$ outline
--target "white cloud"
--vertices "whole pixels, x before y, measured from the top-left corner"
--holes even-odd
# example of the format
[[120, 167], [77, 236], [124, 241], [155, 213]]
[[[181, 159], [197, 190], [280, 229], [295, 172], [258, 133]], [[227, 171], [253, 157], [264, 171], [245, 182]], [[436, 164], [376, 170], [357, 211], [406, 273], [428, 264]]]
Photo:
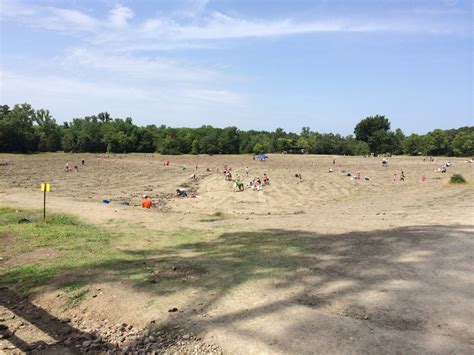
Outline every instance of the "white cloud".
[[151, 82], [156, 83], [156, 80], [171, 80], [175, 82], [205, 82], [216, 79], [219, 75], [217, 72], [210, 69], [206, 69], [181, 61], [157, 57], [139, 57], [126, 54], [106, 54], [101, 50], [82, 47], [68, 49], [65, 55], [60, 61], [64, 67], [77, 71], [90, 69], [99, 71], [102, 77], [107, 73], [126, 78], [127, 81], [138, 80], [143, 83]]
[[108, 110], [114, 116], [118, 111], [122, 117], [131, 116], [139, 120], [145, 118], [149, 119], [152, 112], [159, 113], [160, 117], [167, 120], [160, 122], [167, 124], [185, 124], [190, 117], [200, 119], [203, 125], [214, 117], [213, 124], [219, 124], [217, 113], [227, 112], [228, 117], [236, 116], [238, 112], [237, 107], [246, 101], [239, 94], [226, 90], [207, 89], [201, 85], [190, 86], [177, 84], [170, 82], [166, 85], [133, 85], [129, 83], [122, 85], [106, 80], [95, 80], [53, 75], [32, 75], [20, 74], [10, 71], [0, 71], [0, 92], [4, 103], [10, 104], [28, 102], [38, 109], [44, 107], [49, 109], [58, 120], [67, 120]]
[[200, 41], [211, 41], [248, 38], [261, 38], [329, 32], [371, 32], [444, 33], [456, 30], [456, 28], [449, 29], [445, 24], [438, 26], [433, 22], [421, 21], [415, 17], [382, 17], [378, 20], [363, 18], [356, 19], [348, 18], [301, 21], [290, 17], [278, 19], [247, 19], [216, 12], [210, 13], [206, 8], [208, 0], [195, 0], [188, 3], [189, 12], [195, 16], [184, 21], [181, 17], [166, 16], [147, 18], [131, 23], [134, 13], [130, 8], [120, 5], [111, 9], [106, 18], [95, 17], [77, 10], [24, 4], [10, 0], [4, 0], [2, 16], [31, 25], [48, 29], [83, 35], [82, 39], [94, 45], [106, 46], [114, 50], [131, 49], [135, 47], [146, 49], [173, 48], [191, 46]]
[[35, 14], [35, 10], [31, 7], [28, 7], [16, 2], [17, 1], [7, 0], [2, 0], [0, 3], [0, 17], [7, 17], [28, 16], [32, 16]]
[[98, 20], [81, 12], [76, 10], [65, 9], [51, 8], [51, 16], [46, 17], [46, 20], [37, 20], [42, 22], [40, 22], [37, 24], [47, 26], [53, 29], [56, 28], [59, 30], [68, 30], [89, 31], [93, 31], [97, 29], [99, 25]]
[[[150, 93], [140, 88], [118, 86], [111, 83], [97, 81], [93, 82], [73, 79], [51, 75], [38, 75], [32, 76], [2, 71], [0, 75], [2, 86], [2, 99], [7, 103], [14, 103], [27, 102], [31, 103], [36, 107], [47, 107], [62, 113], [68, 112], [68, 107], [71, 108], [70, 115], [74, 112], [78, 112], [84, 115], [91, 114], [90, 110], [102, 106], [113, 107], [117, 101], [122, 105], [131, 104], [134, 102], [148, 102], [157, 98]], [[58, 117], [70, 119], [73, 117], [68, 116]], [[7, 86], [9, 90], [4, 90]]]
[[109, 21], [110, 25], [116, 28], [122, 28], [127, 26], [128, 25], [127, 21], [132, 18], [133, 18], [134, 14], [132, 10], [130, 8], [123, 6], [119, 5], [114, 8], [110, 11], [109, 17]]

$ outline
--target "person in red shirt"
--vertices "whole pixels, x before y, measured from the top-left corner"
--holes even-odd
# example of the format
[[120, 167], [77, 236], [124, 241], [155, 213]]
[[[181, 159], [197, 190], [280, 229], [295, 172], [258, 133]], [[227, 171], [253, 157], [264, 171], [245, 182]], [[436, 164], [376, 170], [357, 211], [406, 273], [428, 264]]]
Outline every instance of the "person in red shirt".
[[145, 208], [150, 209], [152, 205], [152, 203], [148, 196], [146, 195], [144, 195], [143, 198], [141, 205], [142, 208]]
[[270, 180], [266, 173], [265, 172], [262, 178], [262, 180], [265, 185], [269, 185], [270, 184]]

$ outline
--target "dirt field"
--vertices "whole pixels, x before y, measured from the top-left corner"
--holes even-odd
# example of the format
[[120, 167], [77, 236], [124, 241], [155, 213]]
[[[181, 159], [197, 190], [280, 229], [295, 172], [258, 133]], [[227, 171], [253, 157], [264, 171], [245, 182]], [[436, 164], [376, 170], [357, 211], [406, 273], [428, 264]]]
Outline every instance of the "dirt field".
[[[53, 190], [48, 195], [48, 211], [75, 215], [87, 222], [114, 232], [129, 233], [134, 239], [113, 247], [140, 255], [139, 262], [152, 267], [163, 264], [179, 266], [158, 275], [167, 278], [179, 277], [181, 283], [168, 283], [169, 289], [137, 286], [138, 266], [127, 263], [127, 277], [113, 272], [123, 264], [102, 264], [101, 277], [86, 280], [89, 289], [100, 290], [85, 297], [78, 305], [65, 309], [60, 283], [77, 272], [63, 273], [30, 295], [30, 307], [40, 307], [58, 319], [67, 315], [80, 331], [104, 329], [104, 318], [110, 324], [125, 322], [140, 330], [152, 322], [171, 324], [215, 347], [203, 348], [198, 344], [184, 345], [183, 352], [267, 353], [474, 353], [474, 166], [463, 159], [449, 158], [452, 165], [445, 174], [434, 172], [446, 159], [430, 162], [418, 157], [391, 157], [388, 167], [382, 167], [380, 158], [340, 157], [322, 156], [296, 156], [272, 155], [265, 163], [248, 156], [226, 156], [92, 155], [42, 154], [29, 156], [0, 155], [0, 162], [10, 162], [0, 166], [0, 205], [23, 209], [41, 209], [42, 203], [41, 182], [50, 182]], [[234, 192], [232, 186], [216, 169], [221, 169], [227, 164], [247, 182], [245, 167], [249, 167], [250, 177], [268, 174], [272, 183], [259, 191]], [[14, 256], [2, 255], [0, 271], [46, 258], [61, 258], [56, 249], [45, 248]], [[27, 343], [41, 340], [52, 345], [56, 336], [32, 326], [17, 335]], [[186, 241], [164, 247], [158, 236], [188, 234]], [[156, 202], [157, 208], [145, 211], [139, 207], [141, 195], [147, 193]], [[179, 186], [197, 194], [197, 198], [178, 199], [173, 194]], [[463, 185], [449, 185], [448, 180], [453, 173], [461, 173], [469, 182]], [[6, 352], [23, 347], [11, 341], [0, 339]], [[64, 173], [65, 162], [78, 166], [79, 172]], [[4, 299], [2, 306], [5, 320], [13, 310]], [[360, 175], [362, 179], [351, 179], [347, 172]], [[406, 175], [405, 181], [400, 181], [401, 170]], [[179, 312], [167, 312], [175, 306]], [[169, 158], [170, 166], [162, 165]]]

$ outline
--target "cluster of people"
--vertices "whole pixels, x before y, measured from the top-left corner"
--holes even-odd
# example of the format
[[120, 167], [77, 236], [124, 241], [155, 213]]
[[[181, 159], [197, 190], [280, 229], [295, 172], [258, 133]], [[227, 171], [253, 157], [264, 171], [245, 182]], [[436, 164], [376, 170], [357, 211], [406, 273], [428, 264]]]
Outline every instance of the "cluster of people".
[[[234, 179], [232, 173], [232, 167], [225, 165], [222, 170], [223, 176], [224, 174], [225, 181], [233, 181], [233, 188], [235, 192], [244, 191], [245, 187], [244, 183], [243, 178], [241, 178], [239, 174], [236, 174]], [[256, 191], [260, 191], [264, 185], [267, 185], [271, 182], [268, 176], [265, 172], [262, 177], [252, 178], [247, 184], [247, 189], [252, 189]], [[245, 168], [245, 177], [248, 178], [249, 176], [249, 169], [247, 165]], [[217, 172], [221, 172], [217, 167]]]
[[70, 166], [69, 163], [70, 162], [67, 162], [64, 169], [66, 173], [72, 172], [74, 171], [78, 172], [79, 170], [77, 165], [74, 165], [74, 167]]
[[[369, 181], [370, 179], [369, 177], [365, 176], [362, 178], [362, 173], [359, 171], [355, 172], [357, 173], [355, 174], [349, 171], [341, 170], [343, 171], [340, 171], [342, 174], [348, 177], [351, 177], [351, 180], [364, 180]], [[334, 171], [330, 168], [328, 172], [331, 173]]]
[[[77, 165], [71, 166], [70, 165], [68, 161], [65, 165], [64, 170], [67, 173], [75, 171], [78, 172], [79, 170]], [[85, 160], [83, 157], [81, 160], [81, 165], [84, 166], [85, 164]]]
[[446, 173], [447, 171], [447, 167], [448, 169], [451, 165], [451, 162], [447, 161], [448, 162], [445, 162], [442, 166], [435, 170], [435, 172]]
[[[396, 172], [391, 178], [392, 185], [393, 184], [395, 184], [397, 182], [398, 178], [398, 176]], [[400, 175], [399, 180], [403, 182], [405, 181], [405, 176], [404, 171], [401, 171]]]
[[253, 178], [248, 182], [247, 187], [249, 189], [251, 189], [255, 191], [261, 191], [265, 185], [269, 185], [270, 184], [270, 180], [267, 174], [265, 172], [262, 177]]

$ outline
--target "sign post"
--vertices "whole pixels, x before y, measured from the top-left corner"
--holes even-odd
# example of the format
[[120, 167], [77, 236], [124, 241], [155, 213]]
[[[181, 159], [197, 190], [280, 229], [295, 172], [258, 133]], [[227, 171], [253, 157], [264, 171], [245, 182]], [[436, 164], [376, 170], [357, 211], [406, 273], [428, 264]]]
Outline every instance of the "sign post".
[[41, 191], [42, 191], [44, 196], [43, 213], [43, 219], [45, 219], [46, 215], [46, 193], [49, 192], [50, 192], [50, 184], [48, 183], [41, 183]]

